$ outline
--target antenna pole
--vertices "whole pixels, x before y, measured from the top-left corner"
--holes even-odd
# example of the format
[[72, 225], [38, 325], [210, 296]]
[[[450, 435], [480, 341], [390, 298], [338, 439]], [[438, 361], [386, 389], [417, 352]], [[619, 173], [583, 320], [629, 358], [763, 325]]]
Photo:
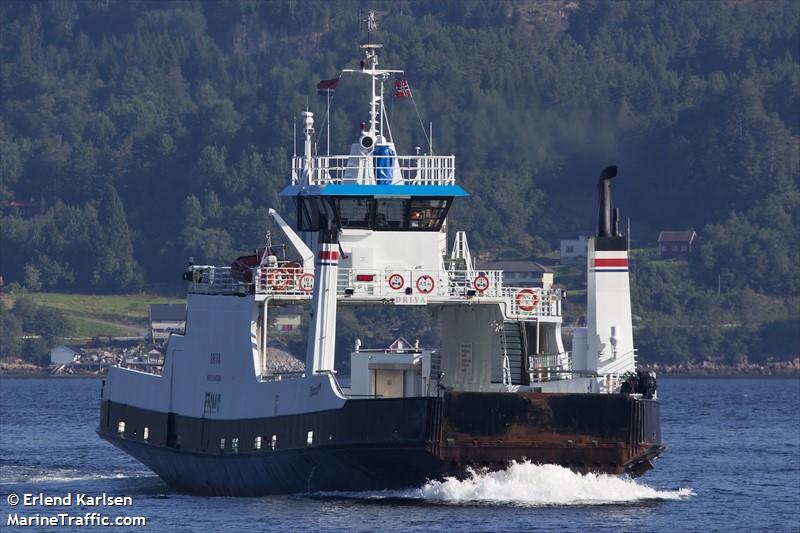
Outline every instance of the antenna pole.
[[371, 96], [370, 115], [370, 130], [372, 134], [377, 133], [376, 129], [377, 109], [375, 80], [375, 76], [374, 69], [374, 63], [371, 68], [372, 71], [371, 76], [371, 84], [372, 92]]
[[631, 229], [630, 217], [627, 217], [627, 246], [629, 253], [631, 249], [631, 232], [630, 227]]
[[384, 130], [383, 132], [385, 116], [384, 101], [384, 81], [382, 78], [380, 85], [381, 90], [380, 93], [381, 94], [380, 99], [380, 134], [383, 138]]
[[434, 155], [433, 148], [432, 124], [432, 121], [429, 121], [429, 145], [430, 155], [432, 156]]
[[331, 91], [327, 89], [327, 110], [326, 114], [327, 128], [327, 156], [330, 157], [330, 111]]

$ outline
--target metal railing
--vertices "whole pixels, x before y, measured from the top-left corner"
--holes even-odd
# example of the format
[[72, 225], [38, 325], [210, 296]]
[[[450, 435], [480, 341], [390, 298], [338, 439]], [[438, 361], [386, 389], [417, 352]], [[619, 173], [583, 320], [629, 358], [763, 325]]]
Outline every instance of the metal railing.
[[302, 175], [308, 174], [309, 185], [321, 185], [346, 183], [371, 185], [380, 184], [409, 185], [451, 185], [455, 183], [455, 156], [402, 156], [370, 155], [338, 155], [336, 156], [315, 156], [308, 159], [302, 156], [293, 156], [292, 161], [292, 184], [297, 185]]
[[[458, 301], [493, 301], [503, 304], [506, 318], [559, 317], [561, 312], [561, 291], [557, 289], [507, 287], [503, 285], [503, 271], [438, 270], [434, 271], [410, 270], [371, 270], [339, 268], [337, 274], [337, 295], [339, 299], [372, 300], [403, 302], [410, 298], [418, 298], [410, 303]], [[248, 281], [232, 277], [230, 267], [193, 266], [188, 273], [190, 280], [189, 292], [203, 294], [257, 294], [276, 298], [303, 299], [312, 297], [314, 285], [314, 273], [301, 268], [267, 267], [254, 268]]]
[[251, 283], [236, 279], [231, 276], [231, 267], [218, 267], [207, 265], [192, 265], [187, 273], [190, 277], [189, 292], [201, 294], [246, 294], [250, 292]]
[[542, 316], [561, 316], [561, 299], [562, 292], [558, 289], [549, 289], [509, 287], [502, 287], [502, 297], [508, 302], [509, 306], [506, 313], [509, 318], [519, 318], [533, 315]]
[[533, 383], [538, 383], [555, 380], [568, 379], [572, 377], [572, 361], [571, 352], [562, 352], [564, 353], [542, 354], [529, 356], [530, 380]]
[[[463, 271], [383, 270], [340, 269], [337, 278], [337, 291], [338, 295], [390, 298], [406, 295], [423, 296], [429, 298], [464, 298], [499, 297], [502, 290], [502, 271], [475, 272]], [[480, 276], [481, 290], [475, 289], [475, 282]]]

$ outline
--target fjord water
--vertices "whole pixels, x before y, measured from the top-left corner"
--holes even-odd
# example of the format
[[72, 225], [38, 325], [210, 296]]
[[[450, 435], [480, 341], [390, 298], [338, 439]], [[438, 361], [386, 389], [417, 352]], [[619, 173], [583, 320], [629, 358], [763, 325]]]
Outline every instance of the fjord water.
[[6, 500], [8, 493], [40, 493], [59, 496], [70, 492], [133, 496], [133, 507], [124, 514], [148, 517], [146, 531], [432, 531], [501, 531], [528, 530], [559, 531], [617, 530], [658, 531], [800, 530], [800, 379], [661, 379], [659, 385], [666, 450], [653, 471], [634, 481], [612, 476], [577, 475], [560, 467], [520, 463], [500, 473], [475, 473], [466, 480], [445, 480], [402, 491], [358, 493], [330, 493], [254, 498], [204, 498], [174, 493], [143, 466], [95, 436], [101, 381], [93, 379], [1, 379], [0, 388], [0, 519], [4, 530], [10, 509]]

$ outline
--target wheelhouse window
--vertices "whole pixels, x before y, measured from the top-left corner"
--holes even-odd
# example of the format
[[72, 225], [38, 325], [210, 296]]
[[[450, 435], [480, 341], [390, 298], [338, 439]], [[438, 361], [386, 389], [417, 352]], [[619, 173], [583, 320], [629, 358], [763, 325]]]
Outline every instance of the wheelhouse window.
[[440, 229], [447, 211], [448, 202], [444, 199], [426, 199], [411, 199], [409, 202], [409, 211], [408, 220], [410, 229], [427, 229], [436, 230]]
[[372, 202], [370, 198], [356, 197], [350, 198], [336, 198], [335, 203], [340, 223], [343, 228], [366, 229], [370, 228], [370, 224], [372, 211]]
[[326, 225], [327, 220], [336, 217], [340, 226], [345, 229], [370, 229], [378, 231], [439, 231], [450, 207], [453, 198], [412, 197], [400, 198], [344, 197], [302, 197], [297, 200], [298, 214], [298, 227], [300, 231], [317, 231]]
[[407, 200], [397, 199], [376, 199], [375, 224], [375, 230], [405, 230], [407, 213], [406, 207], [407, 205]]
[[298, 226], [301, 231], [316, 231], [325, 225], [326, 219], [332, 219], [335, 215], [334, 205], [329, 198], [313, 197], [302, 197], [297, 199], [298, 211]]

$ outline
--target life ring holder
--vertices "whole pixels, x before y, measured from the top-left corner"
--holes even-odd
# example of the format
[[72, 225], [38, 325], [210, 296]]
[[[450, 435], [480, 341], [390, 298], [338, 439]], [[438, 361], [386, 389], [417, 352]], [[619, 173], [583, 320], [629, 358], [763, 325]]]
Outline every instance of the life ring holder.
[[[518, 308], [525, 312], [533, 312], [539, 305], [539, 298], [534, 290], [529, 288], [525, 288], [518, 291], [515, 298]], [[530, 303], [522, 303], [529, 299]]]

